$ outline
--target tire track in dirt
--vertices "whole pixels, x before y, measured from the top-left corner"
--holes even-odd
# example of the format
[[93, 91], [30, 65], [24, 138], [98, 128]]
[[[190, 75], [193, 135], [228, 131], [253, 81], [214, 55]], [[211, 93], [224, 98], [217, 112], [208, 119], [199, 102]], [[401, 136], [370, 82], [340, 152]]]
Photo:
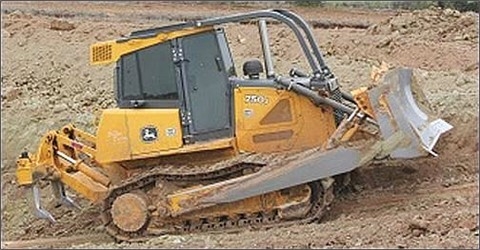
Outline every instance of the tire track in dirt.
[[105, 234], [96, 234], [94, 235], [83, 235], [67, 237], [55, 238], [42, 238], [30, 240], [9, 241], [5, 241], [1, 244], [2, 249], [8, 249], [31, 248], [56, 248], [67, 247], [75, 244], [94, 243], [106, 243], [113, 242], [113, 239], [109, 236]]
[[[374, 214], [368, 212], [373, 212], [394, 207], [398, 208], [409, 204], [414, 201], [429, 200], [448, 199], [452, 197], [462, 196], [479, 197], [478, 180], [473, 183], [470, 183], [447, 187], [440, 187], [437, 185], [433, 185], [411, 192], [404, 190], [400, 193], [393, 194], [390, 192], [379, 192], [375, 190], [369, 191], [365, 194], [356, 194], [351, 197], [340, 197], [343, 199], [337, 199], [332, 206], [326, 220], [334, 219], [335, 218], [342, 214], [347, 214], [349, 215], [363, 213], [367, 216], [375, 216]], [[476, 204], [478, 204], [478, 199], [476, 199]]]

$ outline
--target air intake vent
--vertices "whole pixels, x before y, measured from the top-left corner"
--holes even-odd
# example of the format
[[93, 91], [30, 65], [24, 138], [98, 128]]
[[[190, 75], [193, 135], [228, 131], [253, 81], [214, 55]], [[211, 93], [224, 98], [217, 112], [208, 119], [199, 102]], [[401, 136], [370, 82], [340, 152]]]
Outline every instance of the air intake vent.
[[97, 63], [108, 62], [112, 60], [112, 46], [111, 44], [107, 44], [105, 45], [96, 45], [92, 47], [92, 59], [91, 59], [93, 63]]

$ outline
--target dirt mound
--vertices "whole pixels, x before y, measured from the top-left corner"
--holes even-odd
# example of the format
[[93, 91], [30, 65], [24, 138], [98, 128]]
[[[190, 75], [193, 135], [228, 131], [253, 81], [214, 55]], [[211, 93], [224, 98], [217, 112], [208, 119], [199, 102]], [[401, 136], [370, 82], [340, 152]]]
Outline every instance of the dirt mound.
[[367, 33], [374, 35], [412, 35], [422, 40], [447, 41], [470, 40], [478, 42], [478, 14], [472, 12], [462, 13], [456, 10], [432, 8], [427, 10], [418, 10], [407, 13], [399, 13], [395, 16], [368, 28]]
[[336, 30], [318, 30], [316, 36], [320, 42], [320, 46], [327, 55], [340, 56], [347, 56], [356, 60], [367, 59], [387, 62], [395, 66], [404, 66], [433, 71], [461, 71], [476, 75], [478, 71], [478, 13], [462, 13], [452, 10], [428, 9], [409, 12], [399, 12], [381, 20], [365, 30], [342, 29]]

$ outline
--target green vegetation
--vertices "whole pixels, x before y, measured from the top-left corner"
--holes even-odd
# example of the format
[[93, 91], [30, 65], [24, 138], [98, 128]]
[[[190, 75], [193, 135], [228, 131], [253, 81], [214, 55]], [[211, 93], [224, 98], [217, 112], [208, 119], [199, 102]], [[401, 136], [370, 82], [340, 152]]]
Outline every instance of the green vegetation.
[[478, 0], [472, 1], [332, 1], [298, 0], [293, 3], [299, 6], [308, 6], [315, 7], [319, 6], [342, 7], [360, 8], [373, 9], [405, 9], [410, 10], [423, 9], [428, 8], [433, 6], [438, 7], [455, 9], [461, 11], [473, 11], [478, 12], [480, 7]]
[[320, 6], [324, 6], [325, 1], [315, 0], [297, 0], [296, 2], [295, 0], [295, 5], [302, 6], [310, 7], [309, 6], [315, 7]]
[[455, 9], [461, 11], [472, 11], [479, 12], [480, 7], [480, 3], [478, 0], [476, 1], [437, 1], [438, 6], [444, 8], [450, 8]]

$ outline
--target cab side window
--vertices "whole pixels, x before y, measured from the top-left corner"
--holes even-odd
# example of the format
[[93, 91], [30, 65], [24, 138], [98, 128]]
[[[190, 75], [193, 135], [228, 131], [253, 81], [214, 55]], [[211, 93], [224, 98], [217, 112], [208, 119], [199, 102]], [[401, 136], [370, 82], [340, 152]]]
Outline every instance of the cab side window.
[[165, 43], [159, 44], [123, 56], [119, 62], [120, 76], [120, 94], [122, 100], [178, 100], [179, 96], [176, 81], [175, 67], [173, 63], [170, 41]]

